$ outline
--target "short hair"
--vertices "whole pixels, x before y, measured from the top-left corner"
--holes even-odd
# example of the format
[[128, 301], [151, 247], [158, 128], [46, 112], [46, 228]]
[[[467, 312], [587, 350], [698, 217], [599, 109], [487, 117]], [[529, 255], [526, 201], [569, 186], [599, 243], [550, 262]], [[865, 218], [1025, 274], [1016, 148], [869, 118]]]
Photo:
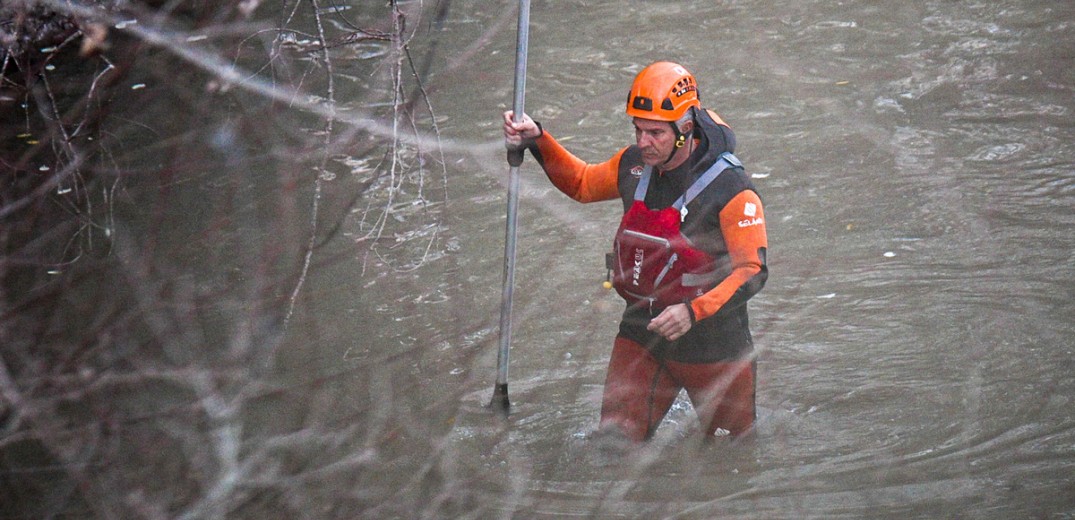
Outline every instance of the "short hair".
[[685, 124], [686, 122], [690, 121], [695, 123], [695, 127], [697, 124], [694, 120], [694, 116], [696, 108], [691, 106], [679, 119], [675, 121], [675, 125], [677, 129], [681, 129]]

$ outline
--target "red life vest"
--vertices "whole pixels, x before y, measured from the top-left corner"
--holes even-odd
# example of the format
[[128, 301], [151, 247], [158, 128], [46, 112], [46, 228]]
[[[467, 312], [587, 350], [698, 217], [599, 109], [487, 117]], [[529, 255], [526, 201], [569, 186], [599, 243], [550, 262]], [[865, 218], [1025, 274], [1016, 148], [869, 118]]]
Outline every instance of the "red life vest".
[[715, 180], [724, 170], [742, 165], [733, 154], [726, 152], [704, 173], [669, 207], [658, 210], [648, 209], [644, 202], [652, 173], [652, 167], [645, 166], [635, 191], [633, 203], [623, 217], [614, 242], [613, 285], [624, 299], [632, 303], [646, 303], [653, 308], [662, 308], [678, 303], [685, 303], [701, 295], [717, 285], [717, 274], [713, 269], [714, 259], [708, 254], [694, 247], [690, 240], [681, 233], [681, 225], [687, 216], [686, 205]]

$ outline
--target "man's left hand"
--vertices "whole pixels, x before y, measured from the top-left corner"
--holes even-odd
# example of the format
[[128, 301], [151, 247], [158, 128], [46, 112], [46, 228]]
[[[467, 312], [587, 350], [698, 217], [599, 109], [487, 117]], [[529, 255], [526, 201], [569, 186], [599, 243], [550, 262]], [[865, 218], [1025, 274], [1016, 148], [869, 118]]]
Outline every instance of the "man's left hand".
[[647, 329], [660, 335], [671, 342], [683, 336], [686, 332], [690, 330], [692, 323], [690, 312], [683, 303], [670, 306], [666, 308], [656, 317], [651, 320], [647, 327]]

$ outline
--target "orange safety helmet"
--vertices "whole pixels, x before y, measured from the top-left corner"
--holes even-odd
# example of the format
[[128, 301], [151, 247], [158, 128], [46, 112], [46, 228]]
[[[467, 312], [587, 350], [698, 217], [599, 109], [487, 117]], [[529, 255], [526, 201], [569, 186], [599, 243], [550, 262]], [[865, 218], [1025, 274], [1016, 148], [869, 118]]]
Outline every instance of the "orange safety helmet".
[[629, 116], [652, 120], [674, 122], [678, 120], [692, 107], [700, 107], [697, 84], [693, 75], [682, 66], [674, 62], [660, 61], [647, 66], [636, 76], [630, 90], [626, 107], [626, 112]]

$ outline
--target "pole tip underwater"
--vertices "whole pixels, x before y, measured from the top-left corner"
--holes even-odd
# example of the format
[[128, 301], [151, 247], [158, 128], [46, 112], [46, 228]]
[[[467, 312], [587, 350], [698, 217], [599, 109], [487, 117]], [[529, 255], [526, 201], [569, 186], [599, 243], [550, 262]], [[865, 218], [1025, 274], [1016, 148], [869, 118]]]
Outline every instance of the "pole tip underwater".
[[493, 396], [489, 406], [495, 411], [505, 415], [509, 412], [511, 406], [509, 401], [507, 383], [495, 385]]

